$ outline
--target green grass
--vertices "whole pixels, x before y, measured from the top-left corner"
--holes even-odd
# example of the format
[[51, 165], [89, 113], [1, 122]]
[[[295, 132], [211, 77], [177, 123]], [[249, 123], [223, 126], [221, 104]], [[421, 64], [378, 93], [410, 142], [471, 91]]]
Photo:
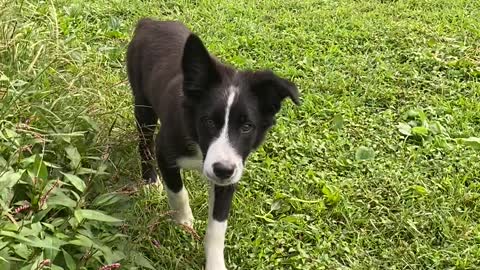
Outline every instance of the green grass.
[[[235, 198], [226, 239], [226, 261], [228, 269], [478, 269], [480, 262], [480, 143], [474, 139], [480, 135], [480, 2], [475, 0], [321, 1], [194, 1], [64, 1], [1, 1], [0, 11], [0, 121], [14, 127], [30, 118], [28, 125], [42, 134], [70, 133], [78, 129], [87, 130], [88, 147], [85, 159], [107, 155], [109, 177], [97, 182], [97, 191], [123, 189], [134, 190], [140, 183], [130, 89], [126, 79], [124, 56], [135, 22], [142, 17], [180, 20], [201, 36], [211, 52], [239, 68], [268, 68], [296, 82], [302, 95], [302, 107], [285, 102], [275, 128], [270, 132], [264, 145], [251, 157]], [[157, 269], [202, 269], [204, 262], [202, 238], [205, 232], [207, 213], [207, 189], [196, 173], [184, 172], [199, 239], [169, 221], [165, 193], [152, 189], [132, 193], [130, 203], [116, 213], [127, 218], [123, 231], [129, 238], [126, 248], [143, 253]], [[62, 147], [53, 139], [49, 145]]]

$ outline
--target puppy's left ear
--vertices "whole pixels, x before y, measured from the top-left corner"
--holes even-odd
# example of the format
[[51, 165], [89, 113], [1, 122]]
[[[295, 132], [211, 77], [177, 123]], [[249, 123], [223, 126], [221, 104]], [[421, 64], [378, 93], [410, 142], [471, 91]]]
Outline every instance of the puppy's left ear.
[[202, 41], [196, 34], [190, 34], [185, 43], [182, 59], [182, 68], [184, 80], [183, 85], [183, 89], [184, 93], [187, 98], [200, 98], [208, 89], [212, 85], [220, 81], [220, 77], [217, 71], [214, 63]]
[[300, 105], [299, 94], [298, 90], [295, 84], [274, 74], [271, 70], [264, 71], [258, 71], [251, 74], [250, 79], [250, 87], [254, 95], [258, 97], [260, 102], [261, 110], [274, 116], [280, 109], [282, 101], [287, 97], [291, 99], [296, 105]]

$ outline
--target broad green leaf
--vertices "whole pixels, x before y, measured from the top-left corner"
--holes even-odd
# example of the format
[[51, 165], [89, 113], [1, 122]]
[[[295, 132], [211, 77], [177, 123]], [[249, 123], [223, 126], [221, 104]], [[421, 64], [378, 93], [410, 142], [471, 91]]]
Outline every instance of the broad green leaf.
[[55, 237], [53, 237], [47, 234], [46, 236], [45, 234], [45, 239], [41, 240], [47, 245], [49, 245], [56, 248], [57, 249], [44, 249], [44, 252], [45, 258], [51, 259], [53, 261], [59, 252], [61, 247], [66, 244], [66, 242]]
[[324, 185], [322, 188], [322, 192], [326, 198], [326, 202], [331, 205], [333, 205], [339, 202], [340, 200], [340, 193], [335, 189], [334, 188], [327, 185]]
[[71, 146], [66, 147], [65, 149], [67, 156], [70, 160], [71, 161], [70, 166], [71, 164], [72, 169], [76, 169], [79, 167], [81, 160], [81, 156], [76, 147], [69, 145]]
[[270, 204], [270, 211], [277, 211], [281, 209], [282, 207], [282, 200], [275, 200], [272, 204], [271, 206]]
[[408, 119], [417, 119], [421, 121], [422, 123], [422, 124], [426, 122], [427, 118], [425, 113], [424, 112], [420, 110], [416, 110], [412, 109], [413, 110], [410, 110], [406, 113], [405, 113], [404, 117]]
[[[81, 222], [82, 221], [78, 221], [77, 217], [76, 216], [68, 218], [67, 222], [71, 227], [75, 228], [79, 226]], [[83, 217], [80, 216], [80, 217], [83, 222]]]
[[128, 236], [124, 234], [118, 233], [115, 234], [104, 238], [103, 239], [103, 240], [109, 242], [109, 241], [113, 241], [120, 238], [127, 238]]
[[122, 222], [122, 220], [116, 218], [105, 214], [99, 211], [86, 209], [79, 209], [74, 212], [76, 212], [78, 211], [83, 218], [87, 219], [100, 221], [105, 222], [111, 222], [113, 223]]
[[55, 194], [49, 197], [47, 201], [48, 206], [60, 205], [63, 206], [70, 208], [75, 208], [77, 204], [77, 202], [73, 200], [63, 193], [64, 192], [59, 191], [57, 192], [55, 192]]
[[0, 176], [0, 190], [2, 190], [2, 191], [6, 188], [10, 188], [12, 187], [20, 180], [22, 173], [10, 171], [7, 171], [1, 175]]
[[7, 128], [3, 130], [4, 132], [5, 137], [4, 138], [8, 140], [9, 139], [10, 139], [18, 143], [18, 138], [20, 137], [16, 131], [12, 129], [8, 128]]
[[423, 111], [419, 111], [419, 116], [418, 114], [420, 121], [423, 123], [421, 124], [425, 124], [427, 120], [427, 116], [426, 115]]
[[0, 235], [1, 235], [13, 238], [27, 244], [32, 245], [34, 244], [33, 241], [15, 232], [7, 231], [0, 231]]
[[106, 245], [100, 245], [99, 244], [98, 249], [100, 249], [103, 254], [103, 256], [107, 264], [111, 264], [116, 262], [112, 252], [111, 248]]
[[58, 251], [59, 249], [59, 248], [53, 245], [47, 241], [43, 240], [45, 239], [39, 239], [41, 238], [34, 237], [32, 240], [33, 244], [30, 245], [32, 246], [44, 249], [50, 249]]
[[48, 176], [48, 171], [46, 166], [43, 161], [43, 158], [39, 155], [38, 154], [35, 156], [35, 160], [32, 167], [29, 169], [31, 176], [41, 178], [39, 179], [47, 180]]
[[82, 222], [84, 218], [82, 212], [80, 210], [82, 209], [78, 209], [74, 211], [74, 215], [76, 220], [78, 223]]
[[17, 233], [8, 231], [0, 231], [0, 235], [6, 236], [19, 240], [20, 242], [28, 244], [30, 246], [42, 248], [49, 248], [58, 250], [59, 249], [55, 247], [43, 241], [43, 240], [36, 237], [27, 238]]
[[275, 223], [276, 221], [270, 218], [269, 216], [272, 216], [269, 214], [265, 214], [267, 215], [253, 215], [256, 217], [262, 219], [267, 222], [271, 223]]
[[7, 198], [12, 198], [13, 196], [13, 191], [12, 193], [10, 189], [4, 189], [0, 191], [0, 208], [3, 209], [9, 209], [9, 206], [7, 206], [6, 202], [11, 200]]
[[155, 269], [152, 265], [150, 261], [140, 253], [138, 252], [134, 252], [134, 260], [135, 264], [146, 268], [155, 270]]
[[63, 233], [59, 232], [58, 232], [54, 234], [55, 237], [62, 240], [67, 240], [71, 238], [71, 237]]
[[69, 182], [77, 189], [82, 192], [84, 192], [86, 185], [84, 181], [82, 179], [75, 175], [66, 173], [61, 173], [65, 176], [65, 180]]
[[27, 167], [28, 165], [32, 164], [36, 161], [37, 155], [31, 155], [31, 156], [24, 158], [19, 162], [21, 163], [23, 167]]
[[17, 225], [13, 223], [6, 223], [8, 224], [3, 224], [2, 226], [2, 230], [7, 231], [11, 231], [15, 232], [19, 230], [19, 227], [17, 223]]
[[[25, 167], [35, 162], [36, 155], [32, 156], [30, 156], [23, 159], [19, 162], [21, 163], [23, 167]], [[47, 161], [43, 160], [44, 165], [51, 168], [59, 169], [62, 167], [60, 166]]]
[[65, 218], [58, 217], [60, 218], [55, 218], [54, 220], [50, 222], [51, 225], [55, 227], [62, 225], [64, 222], [65, 224]]
[[76, 201], [80, 201], [81, 197], [76, 193], [78, 192], [76, 192], [72, 189], [70, 190], [69, 190], [71, 194], [73, 194], [75, 198], [73, 199]]
[[371, 160], [375, 157], [375, 153], [373, 149], [368, 147], [362, 146], [360, 146], [357, 150], [355, 156], [356, 160], [360, 161]]
[[0, 154], [0, 171], [5, 171], [7, 169], [8, 163]]
[[423, 136], [427, 136], [428, 134], [428, 129], [425, 127], [420, 126], [418, 127], [413, 127], [411, 130], [412, 134], [414, 135]]
[[476, 137], [471, 137], [467, 138], [461, 139], [462, 142], [467, 145], [480, 150], [480, 138]]
[[0, 249], [0, 269], [11, 269], [10, 266], [10, 260], [8, 260], [9, 256], [9, 252], [8, 249]]
[[84, 120], [94, 131], [98, 131], [98, 126], [95, 121], [93, 121], [90, 117], [83, 115], [85, 116], [80, 116], [79, 118]]
[[8, 245], [10, 244], [7, 242], [2, 241], [1, 242], [2, 238], [0, 238], [0, 250], [1, 250], [7, 246]]
[[99, 207], [111, 205], [116, 203], [124, 199], [124, 198], [125, 197], [118, 193], [105, 193], [107, 194], [102, 194], [96, 197], [92, 203], [94, 206], [98, 206]]
[[419, 115], [419, 111], [411, 109], [412, 110], [407, 111], [404, 115], [404, 117], [408, 119], [409, 118], [417, 118]]
[[52, 232], [56, 231], [55, 230], [55, 226], [49, 223], [44, 222], [40, 223], [43, 224], [41, 225], [47, 228]]
[[397, 126], [398, 129], [400, 133], [404, 135], [409, 136], [411, 135], [411, 126], [405, 123], [399, 123]]
[[446, 131], [444, 127], [438, 122], [433, 122], [429, 127], [430, 132], [431, 132], [436, 135], [439, 134], [446, 134]]
[[77, 175], [89, 174], [102, 175], [108, 175], [108, 173], [107, 172], [103, 172], [93, 169], [89, 168], [85, 168], [81, 167], [76, 172]]
[[78, 232], [79, 233], [82, 235], [83, 235], [91, 239], [94, 239], [95, 237], [95, 236], [89, 228], [84, 228], [86, 229], [79, 229]]
[[335, 115], [332, 121], [332, 125], [333, 129], [338, 130], [342, 128], [343, 128], [344, 124], [344, 120], [342, 115], [340, 114], [336, 114], [338, 115]]
[[76, 264], [73, 258], [69, 253], [64, 250], [62, 248], [62, 250], [67, 268], [70, 270], [76, 270]]
[[290, 215], [292, 216], [288, 216], [281, 218], [281, 221], [294, 224], [298, 224], [300, 223], [302, 219], [297, 216], [296, 216]]
[[35, 222], [30, 225], [31, 230], [34, 232], [34, 235], [39, 235], [43, 230], [42, 226], [40, 222]]
[[94, 246], [96, 246], [94, 242], [92, 240], [85, 236], [81, 235], [77, 235], [76, 239], [69, 241], [69, 243], [74, 245], [81, 246], [85, 247], [90, 248]]
[[274, 201], [271, 205], [271, 211], [276, 211], [280, 209], [282, 204], [280, 200], [278, 200]]
[[118, 250], [114, 250], [113, 249], [112, 254], [111, 260], [114, 262], [118, 262], [125, 259], [126, 257], [126, 255], [122, 252]]
[[412, 189], [414, 189], [418, 194], [422, 195], [426, 195], [428, 192], [426, 188], [422, 186], [418, 185], [414, 185], [413, 187], [412, 185]]
[[35, 213], [33, 216], [32, 222], [38, 222], [42, 221], [45, 216], [47, 216], [47, 214], [52, 210], [48, 208], [43, 210], [42, 210]]
[[62, 167], [56, 164], [54, 164], [50, 162], [48, 162], [44, 160], [45, 161], [43, 161], [46, 166], [51, 168], [58, 169], [62, 168]]
[[34, 236], [38, 236], [39, 232], [27, 226], [22, 226], [20, 231], [16, 232], [21, 236], [25, 237]]
[[30, 250], [26, 244], [22, 243], [12, 246], [15, 253], [16, 254], [22, 258], [27, 259], [28, 259], [32, 251]]

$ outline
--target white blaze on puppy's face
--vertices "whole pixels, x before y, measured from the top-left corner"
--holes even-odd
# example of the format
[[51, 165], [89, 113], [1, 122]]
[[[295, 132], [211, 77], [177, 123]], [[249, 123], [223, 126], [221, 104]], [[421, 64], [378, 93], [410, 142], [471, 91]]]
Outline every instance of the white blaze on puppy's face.
[[[230, 86], [228, 93], [228, 97], [225, 110], [224, 123], [222, 128], [218, 137], [214, 139], [208, 148], [203, 168], [203, 174], [214, 183], [218, 185], [230, 185], [239, 181], [243, 171], [243, 163], [242, 158], [233, 147], [229, 139], [228, 133], [229, 129], [229, 121], [230, 111], [238, 91], [236, 87]], [[234, 168], [233, 174], [227, 179], [220, 179], [216, 174], [214, 170], [214, 164], [220, 164], [227, 167]]]

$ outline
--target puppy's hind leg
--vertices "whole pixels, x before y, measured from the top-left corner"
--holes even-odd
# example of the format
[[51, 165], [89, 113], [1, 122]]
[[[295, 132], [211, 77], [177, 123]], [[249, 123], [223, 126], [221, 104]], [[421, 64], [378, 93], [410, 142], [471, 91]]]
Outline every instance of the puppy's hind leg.
[[154, 134], [156, 126], [158, 119], [155, 113], [150, 104], [141, 97], [135, 95], [135, 112], [136, 124], [138, 132], [139, 138], [139, 151], [141, 159], [141, 163], [142, 177], [146, 184], [151, 184], [157, 182], [158, 178], [154, 165]]

